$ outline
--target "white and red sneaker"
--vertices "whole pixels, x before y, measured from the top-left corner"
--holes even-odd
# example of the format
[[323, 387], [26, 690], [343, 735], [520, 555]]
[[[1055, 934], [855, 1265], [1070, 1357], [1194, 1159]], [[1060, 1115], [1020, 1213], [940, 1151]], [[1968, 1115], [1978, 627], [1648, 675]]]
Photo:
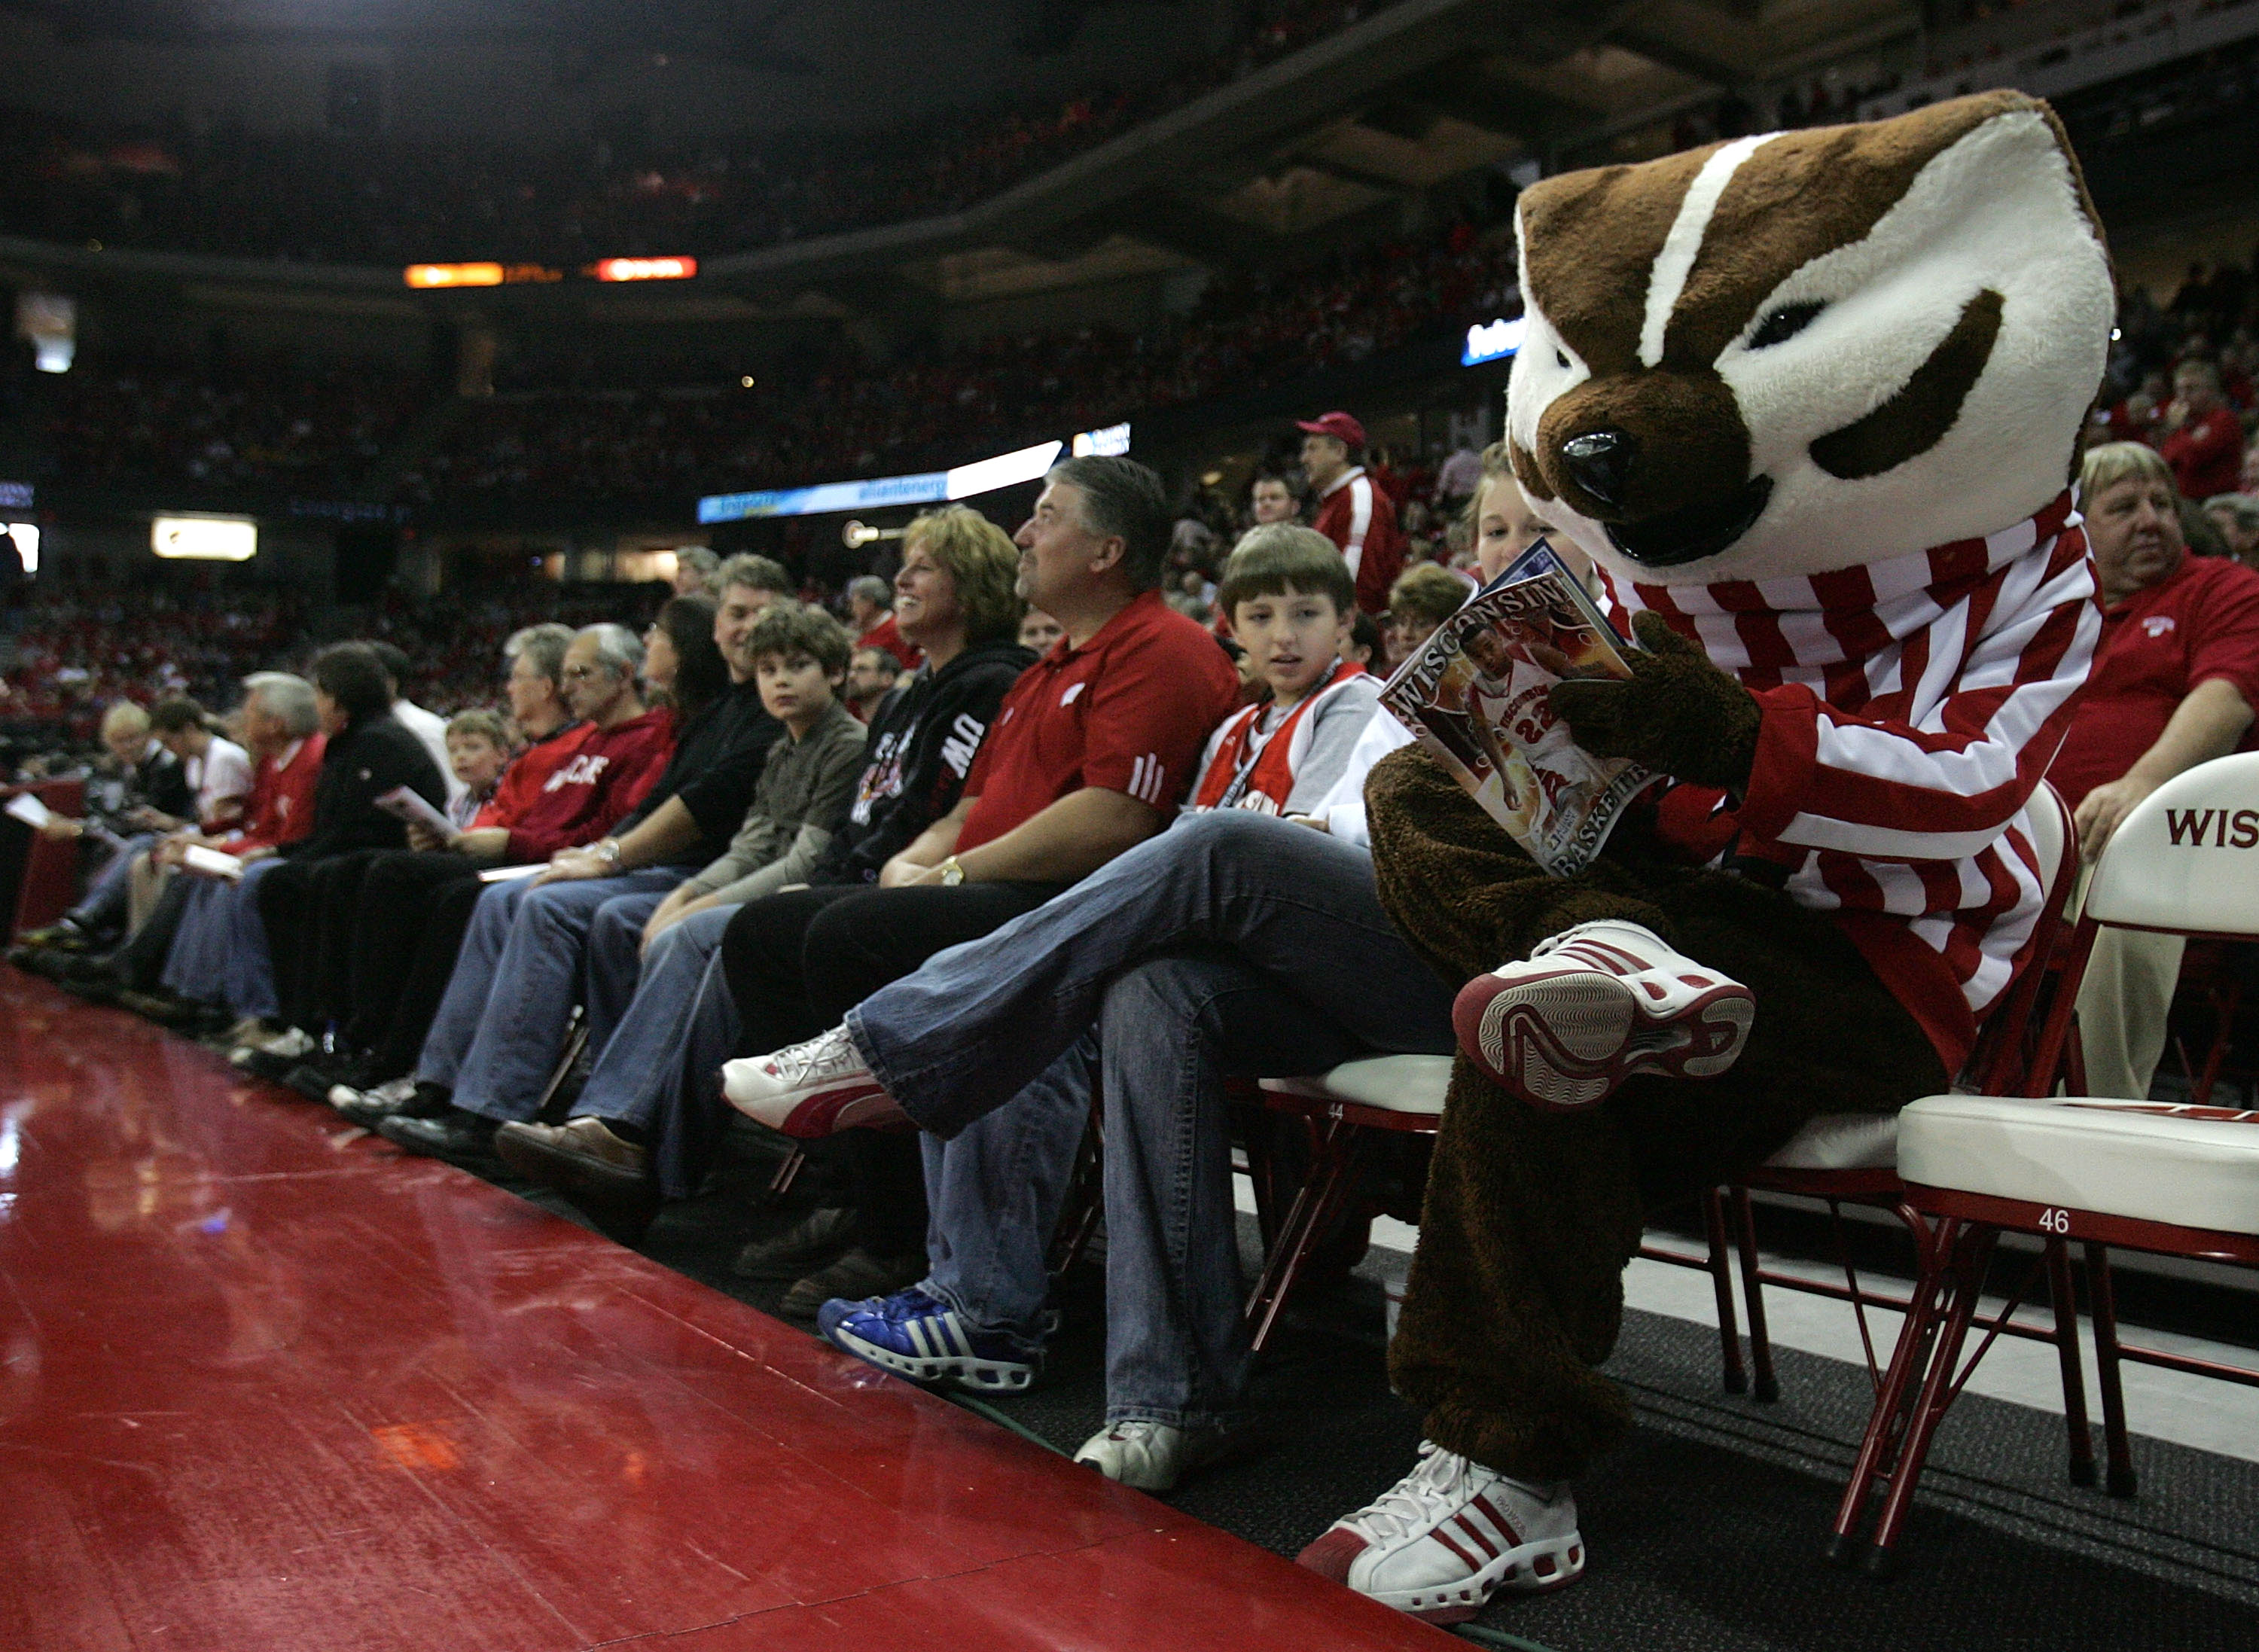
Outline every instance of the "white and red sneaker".
[[1447, 1625], [1472, 1619], [1496, 1591], [1539, 1591], [1564, 1587], [1581, 1576], [1586, 1562], [1574, 1500], [1564, 1483], [1548, 1489], [1514, 1480], [1430, 1442], [1422, 1442], [1420, 1463], [1407, 1477], [1369, 1506], [1338, 1521], [1298, 1556], [1298, 1563], [1376, 1600], [1430, 1622]]
[[1465, 985], [1456, 998], [1453, 1018], [1460, 1046], [1477, 1067], [1510, 1093], [1548, 1110], [1571, 1111], [1600, 1102], [1635, 1073], [1707, 1079], [1727, 1071], [1742, 1052], [1754, 1017], [1754, 1000], [1747, 986], [1676, 952], [1646, 927], [1621, 920], [1582, 923], [1542, 943], [1527, 961], [1510, 963]]
[[837, 1027], [813, 1039], [764, 1056], [730, 1060], [723, 1065], [723, 1095], [738, 1111], [787, 1136], [803, 1139], [823, 1137], [849, 1128], [909, 1123], [908, 1116], [878, 1081], [844, 1027]]

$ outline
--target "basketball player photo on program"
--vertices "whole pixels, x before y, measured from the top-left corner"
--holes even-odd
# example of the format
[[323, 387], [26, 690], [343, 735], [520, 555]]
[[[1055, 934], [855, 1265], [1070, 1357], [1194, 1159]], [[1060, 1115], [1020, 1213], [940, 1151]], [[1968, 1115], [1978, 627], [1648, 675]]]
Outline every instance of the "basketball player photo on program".
[[1380, 700], [1540, 865], [1557, 876], [1570, 876], [1594, 858], [1629, 801], [1660, 776], [1625, 759], [1603, 759], [1584, 751], [1550, 709], [1550, 686], [1567, 678], [1628, 678], [1622, 642], [1577, 580], [1541, 542], [1444, 624], [1389, 680]]

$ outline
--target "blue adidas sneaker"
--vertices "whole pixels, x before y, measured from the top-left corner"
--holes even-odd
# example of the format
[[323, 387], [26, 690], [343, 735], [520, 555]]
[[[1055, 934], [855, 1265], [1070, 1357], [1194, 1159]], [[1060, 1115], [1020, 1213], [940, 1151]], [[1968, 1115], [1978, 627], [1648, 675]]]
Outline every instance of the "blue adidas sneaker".
[[888, 1296], [861, 1300], [830, 1300], [819, 1309], [816, 1324], [821, 1334], [837, 1347], [880, 1368], [918, 1382], [944, 1385], [975, 1392], [1014, 1392], [1027, 1389], [1041, 1368], [1043, 1349], [1005, 1332], [976, 1329], [954, 1310], [913, 1286]]

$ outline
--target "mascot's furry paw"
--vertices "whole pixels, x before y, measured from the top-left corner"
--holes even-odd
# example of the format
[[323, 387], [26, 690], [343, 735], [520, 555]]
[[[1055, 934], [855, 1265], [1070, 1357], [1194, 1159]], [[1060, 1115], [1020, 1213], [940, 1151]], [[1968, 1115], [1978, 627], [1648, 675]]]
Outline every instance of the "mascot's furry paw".
[[1564, 680], [1551, 688], [1550, 707], [1586, 750], [1600, 757], [1628, 758], [1683, 781], [1739, 792], [1748, 784], [1756, 753], [1761, 716], [1759, 702], [1737, 680], [1712, 663], [1698, 644], [1683, 637], [1657, 614], [1643, 611], [1634, 617], [1635, 635], [1644, 652], [1627, 655], [1634, 675], [1628, 680]]

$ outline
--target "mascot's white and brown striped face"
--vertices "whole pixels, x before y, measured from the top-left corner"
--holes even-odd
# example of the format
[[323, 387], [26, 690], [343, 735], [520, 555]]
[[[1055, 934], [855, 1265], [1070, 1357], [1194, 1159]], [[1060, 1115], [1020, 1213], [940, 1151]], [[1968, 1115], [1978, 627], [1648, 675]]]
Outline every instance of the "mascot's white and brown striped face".
[[2092, 207], [2062, 130], [2044, 103], [2006, 91], [1943, 103], [1887, 122], [1754, 137], [1637, 165], [1561, 175], [1526, 190], [1518, 210], [1528, 329], [1512, 372], [1507, 423], [1517, 477], [1566, 532], [1618, 577], [1664, 585], [1806, 574], [1873, 562], [2002, 530], [2038, 511], [2066, 485], [2084, 417], [2101, 379], [2113, 312], [2113, 281]]

